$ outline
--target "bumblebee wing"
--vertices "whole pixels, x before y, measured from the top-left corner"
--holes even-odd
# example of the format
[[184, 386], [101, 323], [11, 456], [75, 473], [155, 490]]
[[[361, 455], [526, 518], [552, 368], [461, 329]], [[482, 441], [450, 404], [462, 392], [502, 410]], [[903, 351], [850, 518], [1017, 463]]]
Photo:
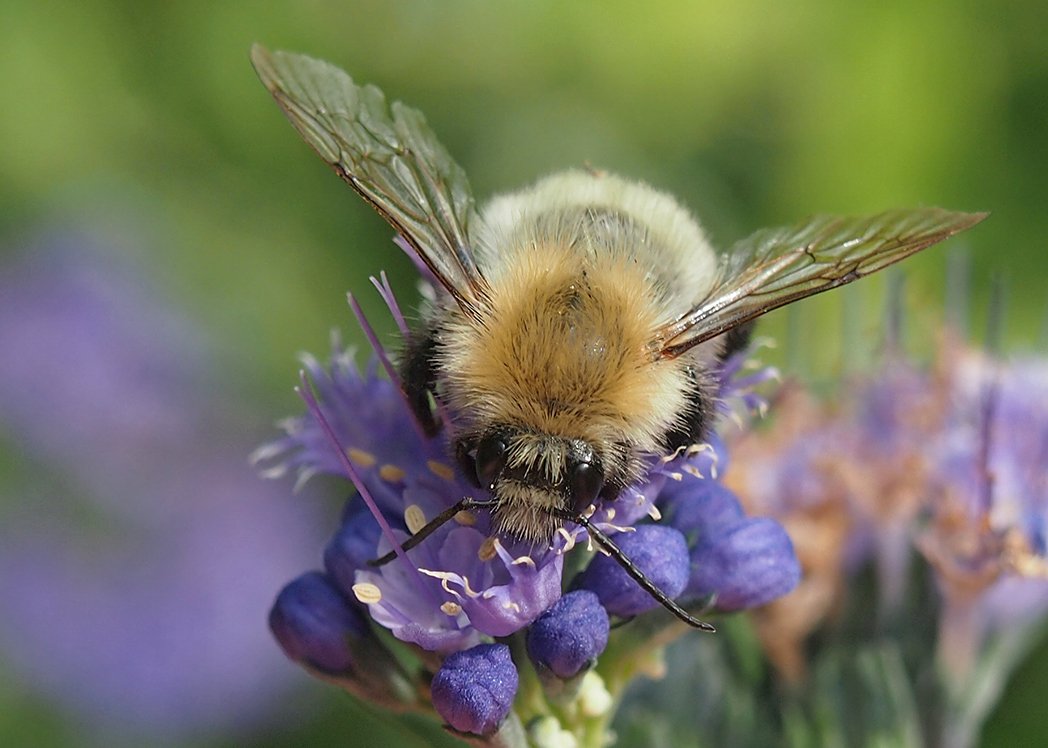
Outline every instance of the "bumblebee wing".
[[864, 217], [815, 216], [797, 225], [761, 230], [737, 243], [730, 252], [721, 257], [721, 271], [713, 288], [703, 301], [683, 315], [655, 331], [651, 347], [655, 358], [673, 358], [699, 344], [767, 312], [802, 298], [843, 285], [886, 267], [974, 225], [986, 217], [987, 213], [959, 213], [936, 208], [895, 210]]
[[474, 316], [487, 297], [487, 286], [470, 248], [468, 229], [475, 216], [474, 201], [466, 175], [429, 128], [422, 113], [395, 101], [390, 107], [378, 87], [356, 85], [348, 74], [330, 64], [301, 55], [270, 51], [257, 44], [251, 50], [252, 63], [261, 80], [306, 142], [402, 236], [439, 283], [452, 295], [465, 312]]

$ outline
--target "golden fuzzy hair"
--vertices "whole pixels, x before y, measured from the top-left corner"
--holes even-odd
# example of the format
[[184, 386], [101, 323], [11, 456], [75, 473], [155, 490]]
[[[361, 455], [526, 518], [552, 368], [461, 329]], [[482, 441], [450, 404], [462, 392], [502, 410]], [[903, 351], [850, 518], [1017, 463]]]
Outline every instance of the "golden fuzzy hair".
[[516, 248], [516, 256], [503, 265], [504, 272], [492, 279], [491, 304], [480, 323], [460, 318], [445, 330], [442, 369], [448, 373], [446, 394], [454, 411], [470, 414], [470, 421], [512, 424], [543, 435], [581, 439], [596, 445], [624, 438], [641, 449], [653, 449], [685, 402], [685, 385], [678, 361], [652, 362], [647, 347], [651, 333], [664, 316], [643, 269], [622, 254], [591, 255], [561, 242]]

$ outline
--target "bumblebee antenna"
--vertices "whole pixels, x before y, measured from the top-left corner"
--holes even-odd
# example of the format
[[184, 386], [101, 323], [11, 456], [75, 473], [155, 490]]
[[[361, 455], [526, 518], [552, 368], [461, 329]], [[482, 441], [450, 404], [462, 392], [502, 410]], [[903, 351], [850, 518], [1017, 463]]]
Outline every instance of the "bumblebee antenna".
[[[403, 543], [399, 547], [405, 552], [409, 551], [421, 543], [440, 527], [449, 521], [459, 512], [494, 507], [497, 502], [493, 500], [477, 500], [469, 497], [465, 497], [457, 503], [443, 511], [427, 523]], [[379, 558], [368, 561], [368, 565], [374, 567], [383, 566], [397, 557], [397, 548]]]
[[615, 544], [613, 540], [586, 517], [563, 510], [553, 510], [551, 513], [558, 518], [576, 523], [585, 529], [593, 540], [617, 562], [644, 590], [681, 621], [693, 627], [704, 631], [715, 632], [715, 627], [711, 624], [694, 617], [682, 608], [662, 590]]

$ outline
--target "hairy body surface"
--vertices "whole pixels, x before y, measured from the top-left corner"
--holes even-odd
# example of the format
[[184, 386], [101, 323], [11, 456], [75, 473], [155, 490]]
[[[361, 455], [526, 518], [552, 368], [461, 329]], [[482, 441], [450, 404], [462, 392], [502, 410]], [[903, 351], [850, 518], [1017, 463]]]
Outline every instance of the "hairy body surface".
[[[403, 545], [412, 546], [463, 508], [492, 510], [498, 532], [544, 544], [564, 521], [580, 526], [661, 604], [690, 625], [713, 630], [677, 606], [632, 563], [589, 517], [592, 505], [613, 499], [642, 474], [645, 457], [663, 457], [703, 439], [712, 419], [717, 363], [746, 343], [750, 322], [768, 311], [864, 277], [980, 222], [987, 214], [954, 212], [935, 208], [899, 209], [861, 217], [815, 215], [790, 226], [759, 230], [719, 255], [711, 249], [696, 221], [672, 198], [643, 184], [593, 172], [569, 171], [546, 178], [531, 187], [493, 200], [478, 214], [466, 174], [431, 131], [421, 113], [396, 101], [390, 106], [379, 88], [357, 85], [346, 73], [325, 62], [255, 46], [251, 57], [261, 79], [304, 139], [401, 237], [403, 247], [426, 269], [437, 294], [423, 312], [423, 325], [409, 337], [399, 370], [402, 388], [421, 426], [431, 434], [446, 425], [461, 472], [481, 489], [430, 521]], [[431, 400], [442, 403], [450, 421], [442, 425]]]
[[[598, 495], [609, 499], [640, 476], [643, 456], [661, 454], [702, 439], [712, 405], [712, 389], [705, 375], [722, 346], [715, 340], [674, 359], [653, 360], [649, 348], [652, 330], [690, 309], [712, 285], [717, 260], [696, 222], [673, 199], [642, 184], [602, 174], [571, 171], [546, 178], [528, 190], [497, 198], [482, 211], [477, 248], [477, 264], [490, 286], [490, 300], [479, 319], [464, 315], [454, 303], [440, 304], [428, 312], [427, 343], [409, 349], [432, 360], [426, 367], [409, 355], [403, 366], [405, 373], [428, 369], [436, 374], [425, 386], [434, 388], [455, 416], [452, 425], [462, 460], [476, 462], [478, 446], [486, 439], [502, 445], [503, 464], [486, 486], [502, 502], [495, 514], [504, 532], [545, 541], [557, 524], [550, 508], [585, 510]], [[583, 463], [604, 478], [598, 494], [573, 489], [572, 472]]]

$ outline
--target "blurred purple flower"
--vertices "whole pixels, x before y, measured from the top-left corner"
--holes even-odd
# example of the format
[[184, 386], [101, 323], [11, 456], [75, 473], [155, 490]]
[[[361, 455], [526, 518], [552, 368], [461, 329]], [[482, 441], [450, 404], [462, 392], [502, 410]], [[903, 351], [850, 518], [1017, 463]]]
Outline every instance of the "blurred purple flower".
[[951, 365], [948, 385], [952, 406], [946, 416], [935, 451], [936, 458], [931, 474], [931, 521], [918, 538], [918, 546], [935, 571], [944, 602], [941, 624], [940, 656], [943, 663], [956, 677], [968, 676], [989, 637], [999, 634], [1017, 636], [1048, 612], [1048, 556], [1045, 545], [1045, 528], [1048, 523], [1048, 362], [1035, 358], [1002, 363], [970, 350], [948, 348]]
[[[878, 598], [870, 617], [886, 621], [904, 605], [915, 549], [929, 565], [939, 590], [938, 664], [952, 687], [963, 691], [976, 673], [987, 673], [987, 656], [1003, 671], [1001, 653], [1018, 651], [1016, 644], [1048, 613], [1048, 559], [1045, 530], [1048, 525], [1048, 364], [1042, 359], [997, 360], [963, 345], [947, 334], [941, 337], [935, 362], [924, 366], [891, 350], [876, 368], [851, 383], [840, 412], [818, 407], [798, 388], [783, 389], [772, 430], [747, 436], [731, 446], [735, 465], [742, 468], [729, 476], [748, 508], [770, 513], [785, 524], [804, 564], [805, 578], [799, 590], [764, 611], [760, 626], [767, 651], [789, 680], [804, 677], [804, 641], [848, 593], [847, 577], [866, 562], [875, 565]], [[721, 533], [718, 542], [732, 543], [730, 534]], [[705, 562], [711, 571], [724, 564]], [[762, 542], [775, 545], [771, 533]]]
[[15, 475], [4, 489], [7, 513], [0, 534], [0, 596], [5, 602], [0, 624], [0, 654], [25, 685], [111, 727], [169, 734], [247, 724], [266, 716], [274, 700], [287, 689], [289, 671], [275, 654], [261, 622], [278, 582], [307, 563], [316, 536], [311, 512], [290, 506], [274, 491], [261, 488], [244, 459], [251, 438], [237, 413], [236, 397], [206, 367], [208, 352], [203, 334], [163, 303], [145, 280], [108, 248], [85, 236], [69, 234], [43, 241], [7, 263], [0, 281], [0, 419], [9, 444], [17, 450]]

